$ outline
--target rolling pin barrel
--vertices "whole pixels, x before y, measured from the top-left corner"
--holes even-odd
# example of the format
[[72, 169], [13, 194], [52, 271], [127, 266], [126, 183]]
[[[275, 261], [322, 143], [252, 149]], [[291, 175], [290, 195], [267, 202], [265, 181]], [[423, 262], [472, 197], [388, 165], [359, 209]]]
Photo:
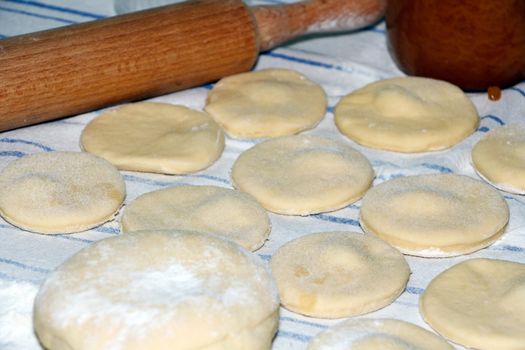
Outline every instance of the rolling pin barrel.
[[265, 50], [298, 35], [314, 31], [335, 31], [359, 28], [376, 20], [383, 14], [386, 0], [311, 0], [289, 5], [246, 7], [241, 0], [194, 0], [149, 10], [0, 40], [0, 131], [76, 114], [123, 102], [147, 98], [215, 81], [223, 77], [250, 70], [255, 62], [260, 49]]

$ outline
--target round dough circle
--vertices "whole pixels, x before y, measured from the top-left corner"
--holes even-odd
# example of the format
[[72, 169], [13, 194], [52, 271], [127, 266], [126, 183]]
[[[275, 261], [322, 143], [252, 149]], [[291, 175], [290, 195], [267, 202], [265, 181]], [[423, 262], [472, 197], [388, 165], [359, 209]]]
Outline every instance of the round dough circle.
[[449, 148], [464, 139], [475, 131], [479, 123], [479, 119], [476, 109], [470, 100], [458, 87], [446, 82], [427, 78], [413, 77], [401, 77], [377, 81], [357, 90], [342, 98], [335, 108], [335, 121], [338, 128], [342, 133], [354, 141], [367, 147], [400, 152], [416, 152], [435, 151]]
[[282, 136], [295, 134], [315, 127], [325, 115], [327, 104], [327, 100], [324, 90], [318, 85], [295, 71], [284, 69], [266, 69], [264, 70], [244, 73], [224, 78], [209, 92], [205, 109], [224, 129], [231, 136], [237, 138], [257, 138]]
[[83, 231], [99, 225], [113, 218], [123, 203], [126, 193], [125, 184], [121, 175], [113, 165], [105, 160], [87, 153], [75, 152], [52, 152], [32, 154], [13, 161], [4, 168], [0, 174], [0, 214], [5, 220], [22, 229], [35, 232], [51, 234], [58, 233], [69, 233]]
[[171, 174], [181, 174], [194, 172], [207, 168], [219, 158], [224, 148], [224, 134], [220, 128], [207, 113], [196, 111], [182, 106], [160, 103], [142, 102], [122, 106], [104, 113], [90, 122], [83, 131], [81, 137], [81, 146], [88, 152], [101, 156], [114, 164], [120, 169], [125, 170]]
[[385, 350], [453, 350], [454, 348], [443, 339], [435, 334], [422, 328], [410, 323], [393, 319], [351, 319], [335, 325], [315, 336], [309, 344], [307, 350], [376, 350], [380, 349]]
[[235, 187], [252, 195], [268, 210], [279, 214], [296, 215], [303, 215], [336, 210], [358, 200], [371, 185], [374, 175], [372, 167], [367, 159], [359, 152], [347, 145], [333, 140], [311, 136], [299, 135], [273, 139], [260, 143], [240, 155], [234, 164], [231, 176]]
[[269, 349], [278, 324], [279, 301], [276, 287], [268, 269], [259, 258], [232, 242], [210, 235], [187, 231], [143, 231], [102, 240], [82, 250], [64, 263], [46, 279], [35, 298], [34, 323], [36, 332], [44, 347], [55, 350], [73, 350], [112, 349], [116, 350], [227, 349]]
[[176, 229], [183, 230], [190, 230], [215, 234], [233, 241], [245, 248], [253, 251], [261, 247], [268, 236], [271, 229], [270, 221], [267, 213], [256, 200], [246, 193], [216, 186], [182, 186], [163, 189], [144, 194], [133, 201], [126, 207], [121, 218], [121, 229], [123, 233], [140, 230]]
[[484, 138], [475, 145], [472, 151], [472, 161], [475, 168], [479, 175], [485, 180], [497, 188], [507, 192], [519, 194], [525, 194], [525, 125], [509, 125], [497, 128], [492, 131]]
[[425, 257], [445, 257], [471, 253], [490, 245], [502, 235], [509, 220], [509, 210], [507, 204], [498, 191], [480, 181], [464, 176], [452, 174], [435, 174], [403, 177], [390, 180], [372, 188], [363, 199], [360, 214], [360, 224], [364, 231], [375, 235], [385, 240], [406, 254]]
[[410, 269], [402, 254], [384, 242], [372, 236], [351, 232], [327, 232], [307, 235], [289, 242], [281, 247], [272, 257], [270, 265], [279, 289], [282, 305], [291, 311], [318, 318], [339, 318], [367, 313], [381, 308], [393, 302], [404, 290], [410, 274]]
[[428, 324], [439, 333], [452, 341], [470, 348], [497, 350], [514, 350], [523, 349], [525, 341], [525, 264], [508, 261], [492, 259], [471, 259], [458, 264], [443, 272], [430, 283], [420, 300], [420, 310], [423, 317]]

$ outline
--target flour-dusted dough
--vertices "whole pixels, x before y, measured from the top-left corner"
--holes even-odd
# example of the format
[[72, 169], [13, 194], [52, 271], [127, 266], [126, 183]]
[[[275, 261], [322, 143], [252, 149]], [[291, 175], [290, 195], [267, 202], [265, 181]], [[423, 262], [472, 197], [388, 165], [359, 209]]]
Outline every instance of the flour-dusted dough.
[[315, 336], [309, 344], [307, 350], [453, 350], [454, 348], [443, 339], [435, 334], [413, 324], [395, 319], [351, 319], [335, 325]]
[[279, 289], [282, 305], [292, 311], [310, 316], [324, 318], [337, 318], [362, 314], [379, 309], [391, 303], [403, 292], [410, 274], [410, 269], [402, 254], [384, 242], [372, 236], [350, 232], [326, 232], [310, 234], [289, 242], [283, 246], [273, 255], [270, 265]]
[[241, 154], [234, 164], [231, 177], [235, 187], [252, 195], [268, 210], [277, 213], [291, 215], [304, 215], [335, 210], [339, 209], [361, 198], [363, 194], [371, 185], [374, 175], [372, 167], [367, 159], [359, 152], [347, 145], [333, 140], [311, 136], [300, 135], [272, 139], [259, 144]]
[[110, 161], [120, 169], [124, 170], [173, 174], [181, 174], [199, 171], [209, 166], [219, 158], [224, 148], [224, 134], [220, 128], [207, 113], [197, 111], [181, 106], [159, 103], [143, 102], [126, 105], [106, 112], [89, 123], [82, 132], [81, 139], [81, 144], [84, 150], [102, 157]]
[[519, 124], [503, 126], [493, 130], [488, 135], [475, 145], [472, 151], [472, 161], [475, 168], [482, 178], [501, 190], [518, 194], [525, 194], [525, 125]]
[[267, 69], [227, 77], [221, 80], [209, 93], [205, 109], [225, 130], [231, 136], [237, 138], [258, 138], [291, 135], [315, 127], [325, 115], [327, 104], [327, 99], [325, 93], [321, 87], [295, 71], [284, 69]]
[[210, 235], [188, 231], [143, 231], [102, 240], [84, 249], [68, 260], [47, 278], [35, 298], [34, 324], [37, 335], [44, 346], [52, 350], [121, 350], [250, 349], [269, 349], [278, 324], [279, 299], [275, 283], [264, 263], [259, 258], [232, 242]]
[[360, 222], [364, 231], [378, 236], [407, 254], [425, 257], [445, 257], [471, 253], [490, 245], [503, 234], [509, 219], [509, 210], [505, 201], [498, 191], [482, 182], [466, 176], [451, 174], [434, 174], [404, 177], [388, 181], [372, 188], [363, 199], [360, 214]]
[[377, 81], [353, 92], [341, 99], [335, 109], [335, 122], [340, 131], [349, 138], [364, 146], [386, 150], [402, 152], [420, 152], [441, 150], [451, 147], [473, 133], [479, 124], [479, 119], [476, 109], [470, 100], [458, 87], [446, 82], [432, 79], [415, 77], [403, 77]]
[[87, 153], [73, 152], [52, 152], [32, 154], [13, 161], [4, 168], [0, 174], [0, 214], [5, 220], [22, 229], [35, 232], [49, 234], [79, 232], [99, 225], [113, 218], [123, 202], [126, 194], [125, 184], [121, 175], [113, 165], [105, 160]]
[[256, 200], [246, 193], [216, 186], [183, 186], [163, 189], [147, 193], [137, 198], [126, 207], [121, 218], [121, 228], [124, 233], [140, 230], [163, 229], [174, 229], [191, 230], [216, 234], [233, 241], [250, 250], [256, 250], [262, 246], [269, 234], [271, 227], [268, 215]]
[[452, 341], [470, 348], [486, 350], [523, 350], [525, 346], [525, 264], [508, 261], [492, 259], [471, 259], [458, 264], [443, 272], [430, 283], [420, 300], [420, 311], [426, 322], [439, 333]]

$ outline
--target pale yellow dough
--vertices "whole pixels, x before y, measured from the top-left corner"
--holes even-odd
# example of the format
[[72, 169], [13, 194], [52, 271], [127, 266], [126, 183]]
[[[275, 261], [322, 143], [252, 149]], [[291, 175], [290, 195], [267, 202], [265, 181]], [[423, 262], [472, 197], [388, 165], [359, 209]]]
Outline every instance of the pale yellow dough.
[[413, 324], [395, 319], [351, 319], [335, 325], [315, 336], [309, 344], [307, 350], [453, 350], [454, 348], [443, 339], [435, 334]]
[[0, 174], [0, 214], [5, 220], [22, 229], [35, 232], [48, 234], [69, 233], [83, 231], [99, 225], [113, 218], [123, 203], [126, 193], [124, 180], [116, 168], [110, 163], [103, 159], [87, 153], [75, 152], [51, 152], [33, 154], [13, 161], [4, 168]]
[[374, 187], [363, 198], [360, 214], [360, 222], [364, 231], [375, 235], [385, 240], [406, 254], [427, 257], [445, 257], [471, 253], [490, 245], [503, 234], [509, 219], [509, 210], [505, 201], [498, 191], [482, 182], [466, 176], [451, 174], [435, 174], [403, 177], [388, 181]]
[[171, 174], [181, 174], [194, 172], [207, 168], [219, 158], [224, 148], [224, 135], [220, 128], [207, 113], [197, 111], [181, 106], [161, 103], [141, 102], [122, 106], [106, 112], [89, 123], [82, 132], [81, 139], [81, 145], [86, 151], [100, 156], [110, 161], [120, 169], [125, 170]]
[[321, 87], [295, 71], [284, 69], [267, 69], [227, 77], [220, 80], [208, 95], [207, 102], [205, 109], [224, 129], [231, 136], [237, 138], [258, 138], [291, 135], [315, 127], [325, 115], [327, 104], [326, 95]]
[[435, 151], [448, 148], [461, 141], [475, 131], [479, 123], [479, 119], [476, 109], [470, 100], [458, 87], [446, 82], [432, 79], [416, 77], [401, 77], [377, 81], [357, 90], [342, 98], [335, 109], [335, 121], [337, 126], [342, 133], [354, 141], [367, 147], [400, 152], [416, 152]]
[[501, 190], [518, 194], [525, 194], [525, 125], [519, 124], [513, 125], [503, 126], [493, 130], [488, 135], [475, 145], [472, 151], [472, 161], [475, 168], [482, 178]]
[[36, 296], [34, 310], [34, 325], [37, 336], [46, 348], [52, 350], [181, 350], [196, 349], [201, 350], [222, 349], [226, 350], [269, 349], [278, 324], [279, 299], [275, 283], [264, 263], [256, 256], [232, 242], [210, 235], [187, 231], [143, 231], [128, 235], [123, 235], [102, 240], [82, 250], [64, 263], [46, 279]]
[[324, 318], [339, 318], [367, 313], [381, 308], [391, 303], [403, 292], [410, 274], [410, 269], [402, 254], [384, 242], [372, 236], [351, 232], [327, 232], [307, 235], [289, 242], [283, 246], [273, 255], [270, 265], [278, 286], [282, 305], [292, 311], [309, 316]]
[[429, 285], [420, 300], [420, 311], [426, 322], [439, 333], [454, 342], [473, 349], [490, 350], [523, 350], [525, 346], [525, 264], [508, 261], [492, 259], [471, 259], [458, 264], [438, 275]]
[[235, 187], [252, 195], [268, 210], [279, 214], [296, 215], [302, 215], [337, 210], [358, 200], [371, 185], [374, 175], [372, 167], [367, 159], [359, 152], [345, 144], [334, 140], [311, 136], [300, 135], [284, 137], [268, 140], [253, 147], [240, 155], [233, 166], [231, 177]]
[[192, 230], [216, 234], [233, 241], [250, 250], [255, 250], [262, 246], [269, 234], [271, 228], [268, 214], [253, 197], [245, 193], [225, 188], [213, 186], [183, 186], [163, 189], [144, 194], [133, 201], [125, 208], [121, 220], [121, 226], [122, 232], [126, 233], [131, 231], [157, 229], [173, 229]]

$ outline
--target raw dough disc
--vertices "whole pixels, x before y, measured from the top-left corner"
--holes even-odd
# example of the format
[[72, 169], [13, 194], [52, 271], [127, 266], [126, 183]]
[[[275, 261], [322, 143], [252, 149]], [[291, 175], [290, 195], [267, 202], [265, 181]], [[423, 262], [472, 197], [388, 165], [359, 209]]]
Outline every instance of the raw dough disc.
[[415, 350], [453, 350], [454, 348], [443, 339], [435, 334], [413, 324], [395, 319], [351, 319], [340, 323], [320, 333], [312, 339], [308, 346], [307, 350]]
[[379, 236], [406, 254], [427, 257], [445, 257], [471, 253], [490, 245], [502, 235], [509, 219], [509, 210], [507, 204], [498, 191], [480, 181], [464, 176], [452, 174], [434, 174], [403, 177], [388, 181], [372, 188], [363, 199], [360, 214], [360, 223], [364, 231]]
[[367, 159], [359, 152], [347, 145], [333, 140], [311, 136], [300, 135], [272, 139], [259, 144], [253, 147], [239, 156], [232, 169], [232, 181], [236, 187], [254, 196], [266, 209], [277, 213], [291, 215], [305, 215], [339, 209], [358, 200], [370, 186], [374, 175], [372, 167]]
[[525, 339], [525, 264], [508, 261], [492, 259], [471, 259], [458, 264], [443, 272], [430, 283], [420, 300], [420, 311], [426, 322], [439, 333], [452, 341], [470, 348], [489, 350], [524, 350]]
[[259, 258], [232, 242], [210, 235], [187, 231], [143, 231], [102, 240], [84, 249], [68, 260], [47, 278], [35, 298], [34, 324], [37, 335], [45, 347], [54, 350], [82, 350], [105, 349], [121, 350], [224, 349], [269, 349], [278, 324], [279, 301], [276, 287], [268, 269]]
[[205, 109], [225, 130], [231, 136], [237, 138], [253, 138], [272, 137], [290, 135], [315, 127], [325, 115], [327, 104], [326, 95], [321, 87], [295, 71], [284, 69], [267, 69], [227, 77], [221, 80], [208, 95], [207, 102]]
[[181, 174], [199, 171], [209, 166], [219, 158], [224, 148], [224, 135], [219, 126], [206, 113], [197, 111], [181, 106], [159, 103], [143, 102], [126, 105], [106, 112], [89, 123], [82, 132], [81, 139], [81, 144], [84, 150], [98, 155], [110, 161], [120, 169], [125, 170], [172, 174]]
[[441, 150], [451, 147], [473, 133], [479, 124], [479, 119], [476, 109], [470, 100], [458, 87], [446, 82], [432, 79], [415, 77], [403, 77], [377, 81], [357, 90], [342, 98], [335, 109], [335, 121], [338, 128], [343, 134], [358, 143], [368, 147], [399, 152], [420, 152]]
[[131, 231], [157, 229], [174, 229], [191, 230], [216, 234], [233, 241], [250, 250], [255, 250], [262, 246], [271, 229], [269, 217], [266, 212], [255, 199], [245, 193], [225, 188], [212, 186], [182, 186], [158, 190], [147, 193], [137, 198], [126, 207], [121, 218], [121, 228], [124, 233]]
[[113, 218], [122, 204], [126, 195], [125, 184], [121, 175], [113, 165], [103, 159], [87, 153], [73, 152], [52, 152], [32, 154], [13, 161], [7, 165], [0, 174], [0, 215], [7, 221], [25, 230], [42, 233], [67, 233], [83, 231], [101, 224]]
[[328, 232], [311, 234], [291, 241], [284, 245], [273, 255], [270, 265], [279, 289], [282, 305], [292, 311], [309, 316], [324, 318], [339, 318], [367, 313], [381, 308], [391, 303], [403, 292], [410, 274], [410, 269], [402, 254], [384, 242], [372, 236], [350, 232]]
[[474, 146], [472, 153], [472, 159], [474, 167], [481, 177], [499, 189], [512, 193], [521, 194], [525, 194], [525, 125], [508, 125], [496, 129], [491, 132], [483, 139]]

